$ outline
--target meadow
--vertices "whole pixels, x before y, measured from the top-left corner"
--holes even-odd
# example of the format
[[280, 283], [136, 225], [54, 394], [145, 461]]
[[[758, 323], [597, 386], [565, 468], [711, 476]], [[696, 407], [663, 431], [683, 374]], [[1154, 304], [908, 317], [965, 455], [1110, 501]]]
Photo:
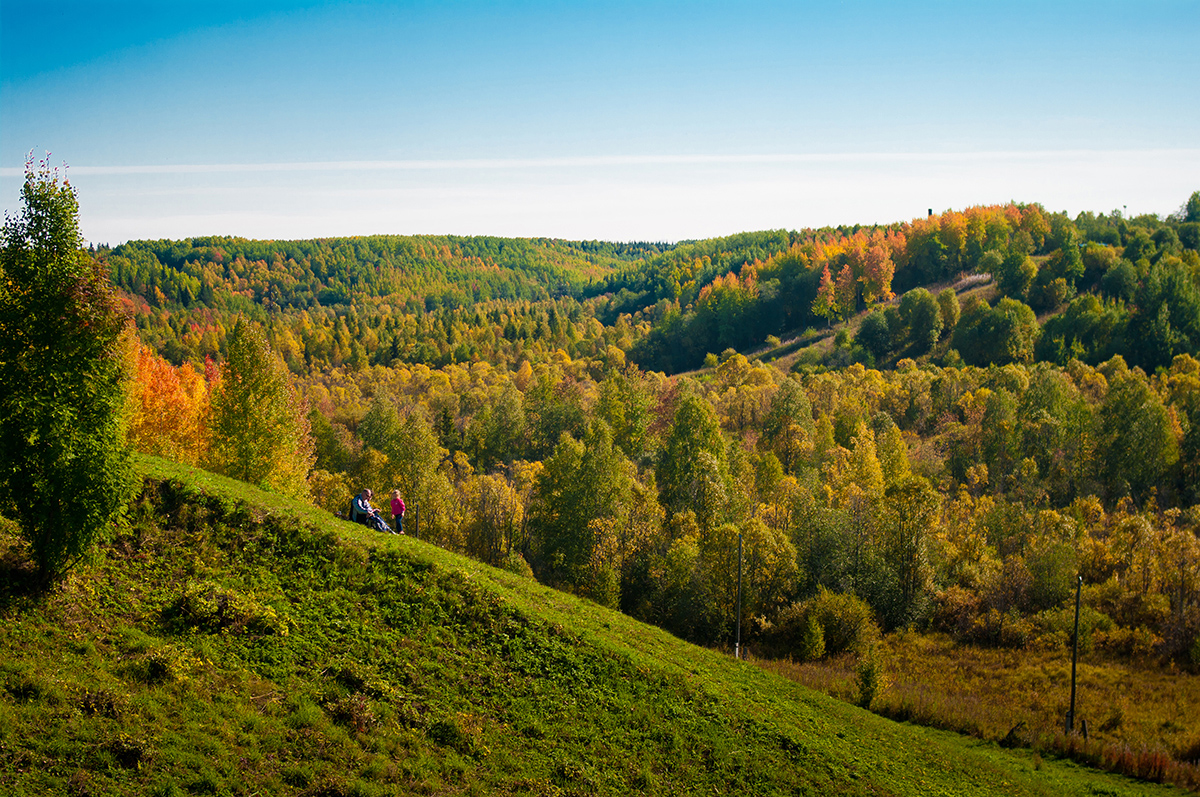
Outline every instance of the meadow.
[[[1064, 734], [1064, 721], [1070, 705], [1071, 661], [1068, 647], [1005, 649], [957, 643], [944, 634], [902, 632], [885, 637], [881, 649], [886, 683], [871, 707], [877, 713], [902, 721], [945, 729], [1008, 746], [1024, 747], [1046, 755], [1066, 755], [1095, 766], [1143, 778], [1173, 782], [1195, 790], [1200, 781], [1200, 677], [1169, 662], [1161, 665], [1086, 652], [1077, 666], [1075, 735]], [[813, 662], [755, 659], [764, 669], [852, 703], [859, 698], [856, 655], [848, 654]]]

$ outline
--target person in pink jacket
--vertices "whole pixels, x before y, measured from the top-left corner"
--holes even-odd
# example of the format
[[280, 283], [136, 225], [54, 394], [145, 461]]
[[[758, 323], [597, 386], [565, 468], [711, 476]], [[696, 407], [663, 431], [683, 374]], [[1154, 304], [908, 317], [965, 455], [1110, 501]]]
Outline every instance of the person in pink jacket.
[[393, 523], [396, 530], [399, 534], [404, 534], [403, 521], [406, 508], [403, 499], [401, 498], [399, 490], [393, 490], [391, 496], [391, 510], [393, 517]]

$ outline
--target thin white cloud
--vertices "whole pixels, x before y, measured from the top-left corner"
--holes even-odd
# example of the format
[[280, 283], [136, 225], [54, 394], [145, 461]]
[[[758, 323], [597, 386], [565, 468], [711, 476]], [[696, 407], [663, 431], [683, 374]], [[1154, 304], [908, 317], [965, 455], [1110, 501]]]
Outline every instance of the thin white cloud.
[[[1200, 156], [1200, 149], [1060, 150], [959, 152], [941, 153], [899, 152], [792, 154], [788, 153], [768, 154], [627, 155], [542, 158], [446, 159], [407, 160], [332, 161], [265, 163], [108, 165], [68, 165], [68, 174], [99, 176], [288, 172], [419, 171], [452, 170], [507, 170], [622, 167], [627, 166], [816, 164], [865, 163], [932, 163], [1057, 161], [1063, 158], [1101, 160], [1112, 158], [1165, 157], [1194, 158]], [[25, 169], [18, 167], [1, 167], [0, 177], [22, 177]]]
[[[938, 153], [848, 153], [826, 154], [627, 156], [520, 159], [468, 159], [129, 167], [72, 167], [68, 173], [80, 196], [81, 226], [89, 241], [115, 243], [132, 239], [229, 235], [276, 240], [347, 235], [441, 233], [621, 240], [675, 240], [710, 237], [750, 229], [795, 229], [841, 224], [890, 223], [948, 209], [1013, 201], [1039, 202], [1055, 212], [1122, 210], [1131, 213], [1172, 213], [1198, 185], [1200, 148], [1168, 149], [1001, 151]], [[18, 179], [2, 179], [6, 206], [18, 204]]]

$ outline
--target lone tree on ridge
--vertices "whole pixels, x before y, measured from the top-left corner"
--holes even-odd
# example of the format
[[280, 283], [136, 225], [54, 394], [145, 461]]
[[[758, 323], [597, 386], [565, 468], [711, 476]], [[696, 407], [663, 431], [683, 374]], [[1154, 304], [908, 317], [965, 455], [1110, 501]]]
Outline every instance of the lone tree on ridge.
[[84, 251], [78, 224], [78, 203], [74, 188], [43, 160], [36, 166], [28, 160], [20, 210], [15, 216], [6, 215], [0, 242], [0, 510], [18, 521], [42, 576], [48, 579], [65, 573], [124, 510], [134, 493], [136, 481], [125, 439], [124, 416], [128, 377], [121, 338], [129, 320], [119, 308], [104, 268]]

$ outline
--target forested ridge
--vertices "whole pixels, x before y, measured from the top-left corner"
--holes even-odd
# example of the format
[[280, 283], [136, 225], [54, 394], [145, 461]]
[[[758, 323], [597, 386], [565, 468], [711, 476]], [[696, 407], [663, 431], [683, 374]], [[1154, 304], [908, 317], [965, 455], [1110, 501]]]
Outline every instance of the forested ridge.
[[[137, 241], [98, 251], [118, 286], [130, 295], [143, 337], [175, 364], [218, 356], [235, 318], [242, 314], [273, 327], [276, 345], [296, 374], [327, 367], [423, 363], [434, 366], [482, 359], [515, 367], [534, 349], [598, 356], [613, 344], [643, 368], [671, 373], [698, 368], [707, 354], [760, 347], [769, 336], [786, 337], [879, 308], [848, 358], [873, 366], [932, 353], [948, 364], [1081, 360], [1094, 365], [1116, 354], [1150, 371], [1200, 347], [1200, 303], [1195, 286], [1200, 211], [1194, 196], [1179, 214], [1166, 218], [1083, 212], [1073, 219], [1035, 204], [968, 208], [887, 226], [751, 233], [677, 245], [435, 236], [391, 236], [282, 242], [211, 238], [182, 241]], [[915, 293], [907, 307], [888, 310], [883, 303], [898, 294], [972, 273], [992, 275], [1000, 301], [961, 307], [962, 328], [930, 311], [929, 297]]]
[[[362, 365], [365, 355], [375, 362], [402, 359], [433, 362], [478, 356], [470, 347], [459, 349], [449, 328], [461, 315], [460, 310], [496, 303], [518, 307], [566, 296], [625, 261], [665, 249], [666, 245], [446, 236], [374, 236], [358, 238], [276, 242], [226, 238], [201, 238], [184, 241], [135, 241], [98, 251], [97, 256], [106, 263], [116, 285], [130, 296], [144, 338], [151, 340], [176, 364], [219, 354], [235, 318], [244, 315], [260, 321], [285, 319], [307, 349], [303, 369], [342, 364], [343, 358]], [[418, 344], [436, 338], [444, 345], [434, 348]], [[297, 361], [288, 361], [295, 371], [303, 370]], [[352, 330], [357, 348], [346, 339]], [[433, 323], [443, 326], [439, 337]]]
[[[1198, 191], [1175, 216], [1064, 215], [1033, 205], [977, 207], [883, 227], [763, 232], [668, 246], [417, 237], [305, 242], [135, 242], [97, 253], [122, 289], [142, 334], [130, 435], [140, 450], [218, 469], [242, 426], [272, 424], [239, 416], [212, 431], [239, 378], [225, 358], [235, 342], [291, 373], [267, 403], [301, 431], [276, 468], [238, 475], [339, 512], [362, 486], [399, 490], [418, 512], [421, 537], [582, 595], [704, 644], [729, 645], [734, 631], [738, 540], [745, 544], [743, 642], [763, 654], [817, 659], [870, 645], [866, 629], [938, 631], [966, 644], [1046, 651], [1066, 645], [1076, 576], [1083, 578], [1088, 649], [1124, 660], [1200, 669], [1200, 196]], [[186, 295], [163, 288], [187, 277]], [[862, 634], [834, 630], [848, 621]]]

